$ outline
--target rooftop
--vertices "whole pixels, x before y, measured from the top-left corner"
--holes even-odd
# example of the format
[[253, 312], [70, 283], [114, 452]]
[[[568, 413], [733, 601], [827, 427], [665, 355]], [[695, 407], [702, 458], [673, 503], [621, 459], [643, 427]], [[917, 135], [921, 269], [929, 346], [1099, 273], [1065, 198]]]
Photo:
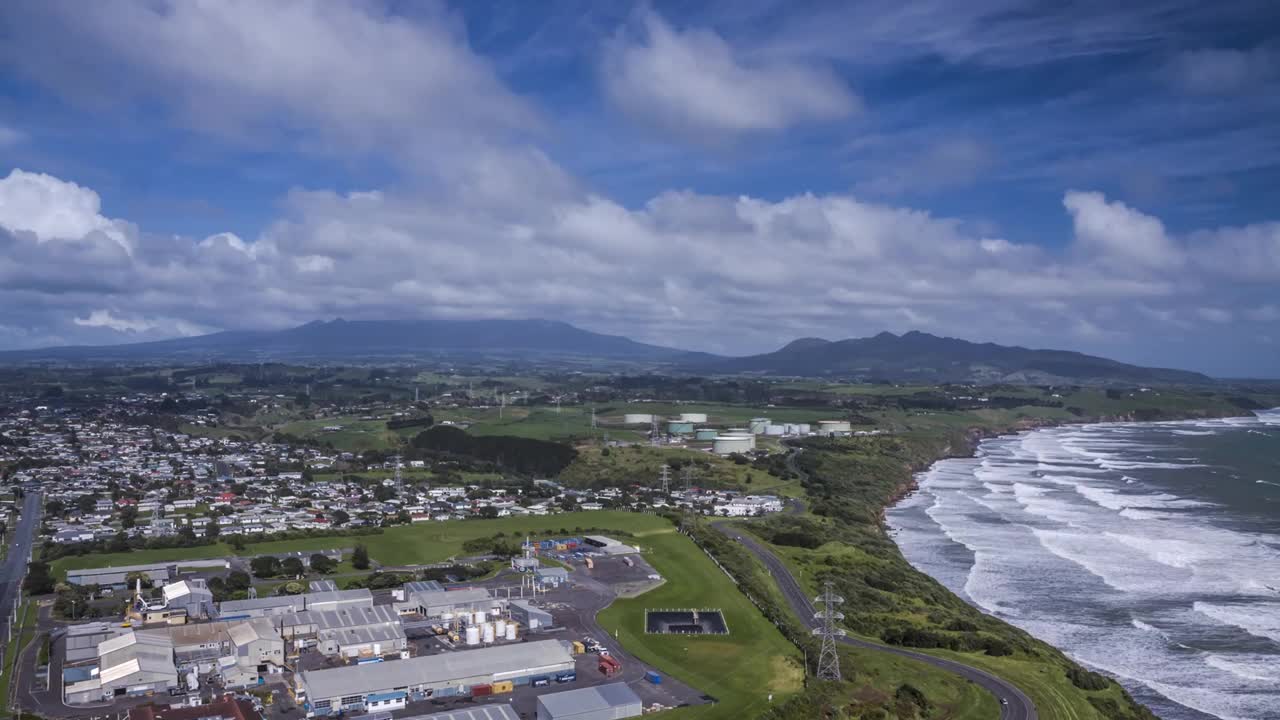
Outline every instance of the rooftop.
[[537, 698], [539, 709], [544, 708], [554, 716], [569, 715], [605, 710], [626, 705], [642, 704], [638, 695], [623, 682], [609, 684], [542, 695]]

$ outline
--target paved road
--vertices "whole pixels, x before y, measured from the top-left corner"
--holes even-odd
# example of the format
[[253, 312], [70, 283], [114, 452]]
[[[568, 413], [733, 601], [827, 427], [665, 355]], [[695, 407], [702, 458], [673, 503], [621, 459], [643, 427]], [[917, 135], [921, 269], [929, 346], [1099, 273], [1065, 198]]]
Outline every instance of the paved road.
[[0, 622], [0, 638], [7, 637], [9, 620], [16, 600], [19, 596], [20, 585], [25, 574], [34, 541], [35, 533], [39, 524], [40, 502], [39, 491], [31, 490], [25, 493], [20, 519], [16, 528], [9, 528], [6, 541], [9, 545], [8, 554], [0, 568], [0, 614], [3, 618]]
[[[1007, 705], [1001, 706], [1000, 720], [1039, 720], [1032, 701], [1013, 685], [991, 674], [960, 663], [900, 648], [883, 645], [849, 637], [841, 637], [841, 641], [850, 645], [870, 650], [889, 653], [918, 660], [961, 676], [988, 690], [997, 697], [1007, 700]], [[815, 628], [818, 623], [814, 619], [815, 610], [808, 596], [786, 566], [776, 555], [753, 538], [723, 522], [717, 522], [712, 525], [722, 533], [738, 541], [764, 563], [794, 612], [808, 628]]]

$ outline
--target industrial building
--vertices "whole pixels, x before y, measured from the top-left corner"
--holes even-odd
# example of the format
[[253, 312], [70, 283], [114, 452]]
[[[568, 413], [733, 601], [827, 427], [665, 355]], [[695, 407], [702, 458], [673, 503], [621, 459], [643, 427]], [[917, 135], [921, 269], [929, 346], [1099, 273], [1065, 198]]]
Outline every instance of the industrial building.
[[262, 720], [262, 716], [254, 707], [250, 700], [236, 698], [234, 695], [228, 694], [219, 699], [214, 699], [207, 704], [203, 704], [192, 707], [183, 707], [161, 706], [154, 703], [135, 707], [129, 710], [128, 716], [129, 720]]
[[341, 656], [351, 658], [380, 656], [386, 653], [399, 652], [407, 649], [407, 639], [400, 617], [391, 606], [383, 605], [370, 608], [350, 608], [333, 611], [310, 610], [281, 616], [278, 623], [282, 635], [297, 645], [314, 645], [317, 651], [327, 656]]
[[64, 665], [70, 665], [95, 661], [98, 656], [98, 645], [127, 631], [116, 623], [98, 622], [67, 626], [64, 645]]
[[166, 608], [172, 610], [183, 610], [188, 619], [196, 619], [212, 617], [215, 613], [213, 596], [204, 579], [189, 579], [167, 584], [162, 588]]
[[537, 696], [537, 720], [614, 720], [641, 716], [643, 712], [643, 703], [637, 694], [623, 682], [609, 684]]
[[534, 606], [527, 600], [519, 599], [510, 601], [509, 608], [511, 619], [530, 630], [553, 626], [554, 622], [552, 615], [548, 612]]
[[558, 587], [568, 582], [568, 571], [562, 567], [546, 567], [534, 570], [534, 576], [535, 580], [540, 586], [554, 588]]
[[170, 566], [162, 564], [142, 565], [67, 570], [67, 580], [70, 584], [80, 586], [96, 585], [119, 590], [128, 587], [127, 577], [134, 572], [140, 574], [155, 584], [168, 582], [171, 576]]
[[823, 420], [818, 422], [818, 426], [817, 430], [818, 434], [824, 437], [841, 436], [847, 436], [852, 434], [852, 427], [851, 422], [840, 420]]
[[460, 708], [424, 716], [416, 716], [411, 720], [521, 720], [515, 712], [509, 705], [498, 704], [474, 707]]
[[457, 590], [446, 590], [411, 593], [406, 603], [417, 608], [417, 612], [427, 618], [440, 618], [445, 616], [483, 611], [488, 612], [502, 609], [504, 601], [493, 596], [489, 590], [482, 588], [468, 588]]
[[262, 617], [313, 610], [335, 610], [356, 607], [373, 608], [373, 600], [371, 590], [363, 589], [336, 590], [295, 595], [274, 596], [222, 602], [219, 606], [219, 617], [225, 620], [232, 619]]
[[472, 686], [507, 680], [523, 684], [536, 677], [571, 671], [575, 666], [569, 644], [555, 639], [400, 660], [300, 672], [295, 677], [295, 696], [306, 709], [308, 717], [323, 716], [339, 712], [364, 710], [384, 712], [403, 708], [408, 701], [432, 696], [443, 697], [468, 692]]
[[64, 686], [64, 696], [67, 704], [89, 704], [124, 695], [134, 696], [166, 691], [178, 685], [178, 673], [173, 661], [173, 646], [167, 637], [131, 632], [99, 643], [96, 673], [90, 668], [87, 678]]

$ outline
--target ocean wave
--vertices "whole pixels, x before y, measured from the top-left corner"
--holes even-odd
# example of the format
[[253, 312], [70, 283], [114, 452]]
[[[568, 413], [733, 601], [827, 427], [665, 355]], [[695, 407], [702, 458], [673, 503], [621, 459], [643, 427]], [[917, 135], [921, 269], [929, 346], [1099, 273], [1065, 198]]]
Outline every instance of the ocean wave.
[[1195, 601], [1192, 606], [1195, 611], [1220, 623], [1236, 627], [1253, 636], [1272, 640], [1280, 644], [1280, 603], [1258, 603], [1226, 604], [1201, 601]]

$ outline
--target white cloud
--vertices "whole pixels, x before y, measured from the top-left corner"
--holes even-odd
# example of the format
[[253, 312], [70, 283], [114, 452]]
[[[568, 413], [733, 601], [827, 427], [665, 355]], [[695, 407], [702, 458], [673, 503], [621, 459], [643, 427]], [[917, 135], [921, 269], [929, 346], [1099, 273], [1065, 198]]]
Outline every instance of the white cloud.
[[34, 233], [41, 241], [54, 240], [80, 239], [92, 233], [100, 233], [116, 243], [127, 253], [131, 253], [130, 228], [126, 223], [106, 218], [100, 214], [100, 197], [92, 190], [45, 174], [25, 172], [15, 168], [8, 176], [0, 180], [0, 225], [13, 231]]
[[1184, 261], [1181, 249], [1167, 234], [1164, 225], [1159, 219], [1135, 210], [1120, 202], [1108, 202], [1103, 194], [1095, 192], [1067, 191], [1062, 202], [1072, 216], [1077, 247], [1089, 253], [1095, 253], [1116, 263], [1136, 264], [1145, 268], [1172, 268]]
[[76, 317], [72, 320], [76, 325], [84, 327], [95, 327], [108, 328], [117, 332], [126, 333], [141, 333], [155, 328], [155, 324], [141, 318], [133, 318], [119, 317], [104, 309], [98, 309], [93, 311], [86, 317]]
[[820, 66], [787, 60], [750, 61], [742, 57], [714, 31], [702, 29], [676, 30], [651, 11], [639, 18], [642, 30], [638, 37], [621, 35], [607, 46], [601, 71], [604, 88], [611, 101], [631, 116], [669, 130], [711, 140], [721, 133], [782, 129], [799, 123], [840, 119], [857, 112], [861, 103], [838, 76]]

